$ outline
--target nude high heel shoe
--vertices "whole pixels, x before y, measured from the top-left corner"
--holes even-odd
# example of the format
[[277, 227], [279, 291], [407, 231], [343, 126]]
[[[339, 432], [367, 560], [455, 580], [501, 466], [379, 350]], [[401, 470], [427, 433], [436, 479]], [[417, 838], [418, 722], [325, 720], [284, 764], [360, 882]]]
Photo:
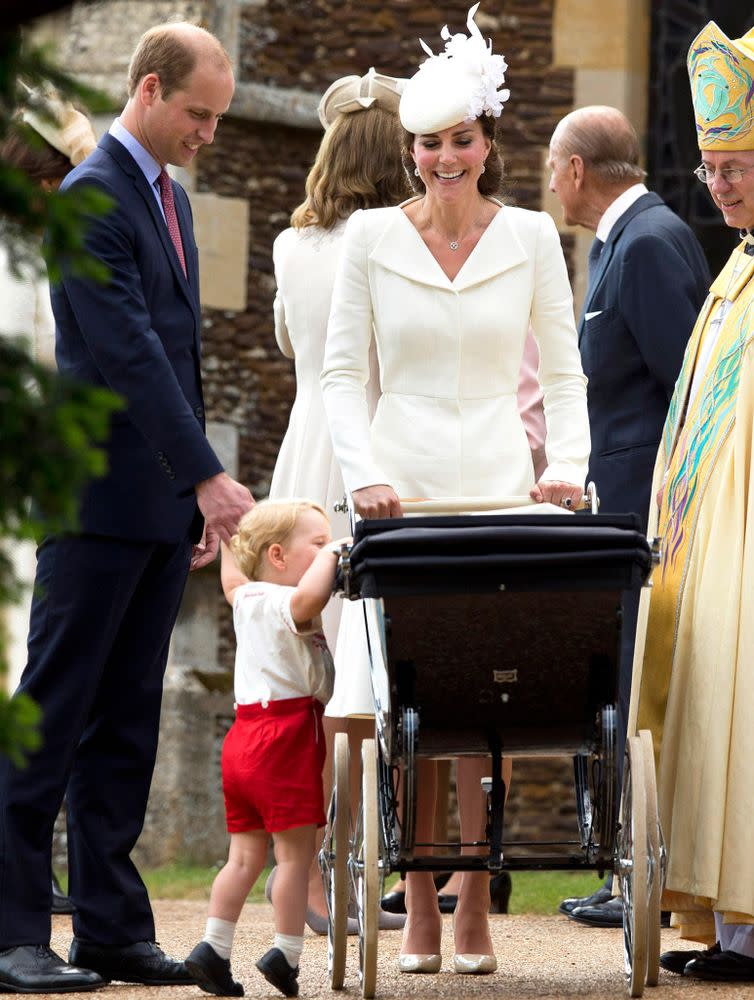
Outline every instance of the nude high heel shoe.
[[496, 971], [497, 967], [497, 961], [495, 955], [481, 954], [455, 954], [453, 960], [454, 972], [458, 974], [467, 975], [479, 975], [490, 974]]
[[400, 954], [398, 959], [400, 972], [405, 973], [430, 974], [434, 974], [440, 971], [442, 960], [441, 954]]

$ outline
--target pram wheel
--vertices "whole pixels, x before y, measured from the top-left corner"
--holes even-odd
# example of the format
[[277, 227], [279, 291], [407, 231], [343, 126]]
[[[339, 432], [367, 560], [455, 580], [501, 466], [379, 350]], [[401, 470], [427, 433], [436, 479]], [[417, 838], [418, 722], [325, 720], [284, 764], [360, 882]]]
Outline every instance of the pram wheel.
[[646, 800], [646, 814], [649, 867], [649, 893], [647, 923], [647, 971], [646, 982], [648, 986], [656, 986], [659, 978], [659, 960], [661, 944], [661, 897], [664, 884], [665, 853], [659, 821], [654, 752], [651, 733], [647, 730], [641, 730], [638, 735], [642, 746]]
[[647, 974], [647, 911], [648, 899], [647, 816], [643, 749], [639, 736], [630, 736], [627, 742], [623, 778], [622, 819], [618, 842], [617, 873], [619, 877], [623, 903], [624, 958], [628, 992], [631, 997], [642, 997]]
[[335, 735], [334, 750], [334, 777], [332, 794], [329, 806], [324, 840], [319, 859], [329, 916], [328, 925], [328, 972], [333, 990], [343, 989], [347, 947], [347, 925], [349, 888], [347, 867], [350, 845], [349, 765], [350, 761], [348, 738], [347, 733], [339, 733]]
[[378, 921], [381, 890], [379, 856], [379, 824], [377, 790], [377, 766], [375, 741], [371, 739], [362, 742], [362, 791], [361, 804], [351, 853], [349, 861], [356, 903], [359, 928], [359, 949], [361, 990], [363, 998], [371, 998], [375, 996], [377, 967]]

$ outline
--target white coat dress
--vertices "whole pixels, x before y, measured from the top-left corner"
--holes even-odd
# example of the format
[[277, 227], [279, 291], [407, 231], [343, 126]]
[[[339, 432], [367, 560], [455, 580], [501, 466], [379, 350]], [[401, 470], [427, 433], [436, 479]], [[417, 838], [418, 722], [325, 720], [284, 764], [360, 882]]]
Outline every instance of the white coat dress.
[[[348, 517], [333, 510], [334, 505], [345, 498], [342, 476], [333, 454], [319, 380], [322, 365], [333, 286], [345, 228], [344, 221], [328, 231], [316, 226], [283, 230], [273, 244], [273, 259], [277, 290], [274, 305], [275, 337], [281, 353], [295, 361], [296, 394], [271, 481], [270, 499], [299, 497], [311, 499], [323, 506], [329, 517], [334, 538], [349, 535]], [[334, 597], [322, 613], [323, 626], [330, 650], [335, 652], [342, 601]], [[372, 366], [376, 375], [376, 358], [373, 351]]]
[[[321, 383], [334, 450], [348, 489], [389, 483], [401, 497], [519, 496], [527, 494], [535, 483], [531, 453], [517, 403], [518, 377], [530, 322], [540, 350], [539, 378], [544, 396], [547, 466], [541, 478], [583, 484], [587, 469], [590, 443], [586, 399], [586, 380], [581, 369], [570, 284], [556, 227], [548, 214], [502, 205], [453, 281], [447, 277], [400, 206], [353, 213], [347, 224], [334, 287]], [[357, 715], [373, 712], [362, 644], [347, 649], [346, 634], [363, 632], [363, 621], [357, 625], [358, 605], [349, 605], [343, 620], [336, 661], [336, 688], [330, 714]], [[382, 391], [371, 426], [365, 393], [371, 340], [376, 342]]]

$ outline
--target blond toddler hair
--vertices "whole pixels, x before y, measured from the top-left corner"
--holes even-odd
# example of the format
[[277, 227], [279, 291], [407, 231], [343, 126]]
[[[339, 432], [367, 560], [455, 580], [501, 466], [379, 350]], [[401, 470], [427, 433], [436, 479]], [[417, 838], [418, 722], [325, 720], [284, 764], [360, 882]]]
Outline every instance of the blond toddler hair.
[[274, 544], [283, 544], [294, 530], [300, 514], [307, 510], [314, 510], [320, 513], [327, 519], [325, 511], [321, 505], [307, 499], [275, 500], [268, 499], [259, 502], [240, 519], [237, 533], [231, 537], [230, 549], [240, 570], [250, 579], [259, 579], [264, 557], [270, 546]]

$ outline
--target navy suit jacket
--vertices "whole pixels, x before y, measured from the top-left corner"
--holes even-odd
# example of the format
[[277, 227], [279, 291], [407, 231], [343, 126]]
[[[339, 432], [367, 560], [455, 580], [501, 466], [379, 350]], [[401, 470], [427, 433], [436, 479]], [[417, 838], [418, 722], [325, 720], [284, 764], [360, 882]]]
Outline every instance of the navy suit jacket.
[[168, 543], [201, 536], [202, 525], [193, 486], [223, 469], [205, 437], [200, 365], [200, 316], [198, 259], [188, 198], [178, 183], [172, 184], [188, 275], [184, 274], [155, 197], [138, 165], [120, 142], [107, 133], [91, 156], [67, 176], [63, 188], [93, 184], [111, 196], [116, 204], [108, 216], [92, 220], [86, 234], [86, 247], [111, 270], [110, 282], [103, 284], [69, 275], [51, 293], [56, 325], [56, 357], [60, 371], [92, 385], [108, 387], [123, 397], [128, 407], [114, 415], [107, 447], [108, 471], [104, 478], [92, 480], [81, 502], [80, 527], [86, 533]]
[[596, 484], [603, 512], [634, 512], [640, 514], [646, 527], [654, 463], [670, 399], [681, 365], [684, 351], [711, 280], [704, 253], [690, 228], [653, 192], [642, 195], [615, 223], [601, 252], [579, 323], [579, 343], [583, 368], [589, 380], [587, 394], [592, 447], [588, 475]]

